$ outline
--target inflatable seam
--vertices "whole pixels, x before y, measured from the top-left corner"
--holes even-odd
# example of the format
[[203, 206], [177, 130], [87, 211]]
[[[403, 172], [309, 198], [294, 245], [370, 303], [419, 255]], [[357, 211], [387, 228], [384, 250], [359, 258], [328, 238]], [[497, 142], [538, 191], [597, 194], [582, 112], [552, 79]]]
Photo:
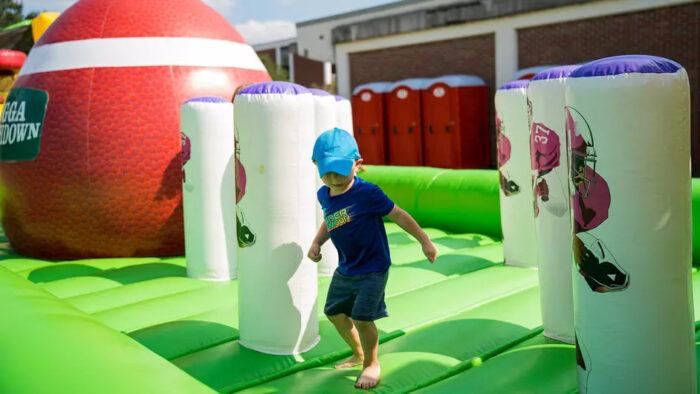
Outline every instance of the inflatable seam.
[[[408, 393], [434, 384], [468, 370], [472, 368], [473, 364], [472, 363], [473, 358], [468, 360], [464, 360], [458, 364], [446, 370], [446, 371], [439, 375], [423, 382], [418, 383], [407, 389], [400, 391], [400, 393]], [[537, 327], [522, 336], [492, 350], [476, 357], [481, 358], [484, 362], [490, 359], [505, 353], [508, 350], [521, 343], [538, 335], [542, 332], [542, 327]]]
[[[176, 294], [171, 295], [167, 295], [153, 298], [132, 303], [127, 304], [114, 308], [107, 309], [99, 312], [94, 313], [93, 316], [101, 321], [101, 315], [120, 309], [125, 308], [130, 308], [136, 305], [148, 303], [157, 300], [163, 299]], [[205, 287], [182, 292], [176, 293], [177, 295], [181, 295], [187, 293], [195, 292], [201, 290], [208, 289], [211, 287]], [[119, 331], [132, 332], [144, 328], [148, 327], [150, 326], [140, 327], [137, 326], [136, 328], [123, 328]], [[182, 319], [182, 315], [180, 315], [168, 320], [155, 323], [160, 324]], [[220, 307], [216, 307], [202, 313], [210, 312]]]
[[[96, 309], [86, 313], [92, 314], [96, 314], [137, 304], [144, 302], [147, 302], [172, 296], [175, 296], [198, 290], [204, 289], [210, 287], [205, 285], [201, 285], [203, 286], [191, 288], [186, 290], [178, 291], [172, 293], [162, 294], [155, 297], [140, 300], [126, 303], [115, 306], [110, 307], [103, 309]], [[94, 294], [98, 294], [107, 291], [115, 289], [121, 289], [129, 285], [121, 285], [123, 286], [103, 290], [98, 292], [90, 293], [84, 295], [76, 296], [66, 298], [62, 299], [74, 306], [74, 298], [81, 297]], [[80, 309], [76, 304], [75, 307]], [[144, 283], [143, 281], [138, 283]]]

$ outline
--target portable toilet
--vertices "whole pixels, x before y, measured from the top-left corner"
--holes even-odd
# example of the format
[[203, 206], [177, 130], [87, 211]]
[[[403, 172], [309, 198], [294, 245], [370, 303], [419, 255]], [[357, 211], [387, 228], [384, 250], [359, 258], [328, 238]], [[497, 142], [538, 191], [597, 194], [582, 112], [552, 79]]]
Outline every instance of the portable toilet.
[[365, 164], [386, 165], [387, 161], [386, 139], [387, 137], [385, 111], [386, 106], [385, 97], [392, 83], [388, 82], [375, 82], [357, 86], [353, 92], [352, 99], [352, 109], [354, 129], [354, 135]]
[[422, 91], [423, 144], [424, 164], [427, 166], [449, 168], [489, 168], [489, 127], [487, 86], [480, 77], [469, 75], [449, 75], [430, 80], [428, 87]]
[[388, 160], [390, 165], [423, 166], [423, 161], [421, 105], [421, 91], [425, 89], [430, 79], [422, 78], [414, 78], [395, 82], [391, 87], [387, 98], [388, 148]]

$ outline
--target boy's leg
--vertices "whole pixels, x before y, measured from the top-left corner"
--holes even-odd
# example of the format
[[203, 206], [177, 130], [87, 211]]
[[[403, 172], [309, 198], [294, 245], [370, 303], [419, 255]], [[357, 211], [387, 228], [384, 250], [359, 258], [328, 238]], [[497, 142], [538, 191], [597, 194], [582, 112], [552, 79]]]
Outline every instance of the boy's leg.
[[355, 387], [366, 389], [375, 387], [378, 383], [380, 375], [380, 368], [377, 357], [378, 347], [378, 332], [374, 321], [388, 316], [384, 299], [386, 285], [388, 277], [388, 271], [370, 273], [363, 276], [361, 285], [356, 297], [351, 316], [359, 335], [365, 358], [363, 364], [363, 370], [356, 382]]
[[328, 318], [334, 325], [336, 329], [343, 339], [350, 347], [353, 353], [351, 357], [335, 366], [337, 368], [347, 368], [362, 364], [363, 360], [363, 354], [357, 331], [352, 321], [349, 317], [355, 300], [355, 279], [341, 274], [336, 270], [330, 284], [324, 312]]
[[380, 366], [377, 358], [378, 348], [378, 332], [374, 321], [361, 321], [357, 320], [354, 322], [357, 329], [362, 347], [365, 356], [363, 364], [363, 370], [356, 382], [355, 387], [365, 389], [373, 388], [377, 385], [380, 375]]
[[363, 364], [364, 356], [363, 350], [360, 343], [358, 332], [352, 320], [346, 314], [336, 314], [338, 315], [327, 316], [328, 318], [334, 325], [341, 336], [353, 351], [353, 355], [351, 357], [340, 363], [335, 365], [336, 369], [353, 367], [357, 365]]

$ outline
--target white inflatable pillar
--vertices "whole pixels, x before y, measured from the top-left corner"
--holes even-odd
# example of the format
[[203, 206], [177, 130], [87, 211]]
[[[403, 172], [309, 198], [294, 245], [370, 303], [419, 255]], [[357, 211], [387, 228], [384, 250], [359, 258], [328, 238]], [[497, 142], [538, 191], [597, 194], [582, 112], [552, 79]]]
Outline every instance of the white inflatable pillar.
[[232, 159], [234, 151], [233, 106], [229, 101], [218, 97], [198, 97], [186, 101], [181, 107], [180, 115], [181, 129], [183, 176], [183, 202], [186, 264], [188, 277], [209, 280], [228, 280], [236, 277], [237, 252], [235, 246], [236, 235], [235, 208], [235, 173]]
[[[314, 108], [314, 138], [326, 131], [335, 128], [337, 123], [336, 110], [336, 100], [334, 96], [324, 90], [318, 89], [309, 89], [313, 96]], [[318, 273], [322, 276], [332, 276], [338, 265], [339, 256], [337, 251], [332, 242], [329, 241], [324, 243], [321, 249], [322, 258], [318, 265]], [[317, 229], [325, 222], [325, 218], [319, 203], [317, 204], [316, 213], [316, 219]], [[324, 185], [323, 184], [316, 170], [316, 180], [315, 191]]]
[[530, 167], [529, 137], [527, 99], [528, 80], [516, 80], [501, 86], [497, 91], [495, 97], [498, 161], [500, 184], [500, 201], [505, 263], [513, 266], [536, 267], [537, 257], [533, 205], [532, 183]]
[[569, 343], [574, 343], [574, 323], [572, 277], [571, 220], [569, 206], [569, 191], [566, 143], [565, 81], [568, 76], [578, 66], [561, 66], [546, 70], [535, 75], [528, 84], [528, 103], [531, 113], [530, 124], [530, 156], [533, 184], [533, 197], [535, 205], [535, 227], [536, 231], [542, 317], [545, 336]]
[[696, 393], [696, 360], [691, 278], [690, 96], [687, 73], [678, 63], [659, 57], [635, 55], [601, 59], [584, 65], [575, 70], [566, 81], [566, 104], [571, 168], [573, 227], [573, 251], [576, 267], [573, 278], [579, 385], [580, 393]]
[[237, 212], [239, 220], [238, 232], [246, 234], [239, 239], [238, 253], [240, 344], [246, 347], [269, 354], [297, 354], [311, 349], [319, 341], [317, 307], [317, 265], [306, 257], [306, 252], [316, 234], [315, 213], [316, 198], [313, 188], [317, 171], [310, 159], [314, 142], [314, 106], [312, 96], [306, 88], [287, 82], [267, 82], [249, 86], [239, 91], [235, 98], [234, 105], [239, 174], [245, 173], [246, 183], [238, 197]]
[[350, 100], [340, 95], [335, 95], [336, 103], [336, 127], [344, 130], [349, 132], [350, 134], [354, 133], [352, 113], [352, 108]]

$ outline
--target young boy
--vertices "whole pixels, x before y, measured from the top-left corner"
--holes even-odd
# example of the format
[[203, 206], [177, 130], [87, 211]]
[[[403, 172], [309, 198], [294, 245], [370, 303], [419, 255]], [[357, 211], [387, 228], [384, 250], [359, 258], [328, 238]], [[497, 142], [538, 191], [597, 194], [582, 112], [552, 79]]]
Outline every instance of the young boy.
[[351, 357], [334, 367], [347, 368], [362, 364], [363, 369], [355, 384], [357, 388], [368, 389], [376, 386], [380, 376], [380, 367], [377, 359], [378, 335], [374, 320], [388, 316], [384, 300], [384, 294], [390, 263], [389, 247], [382, 217], [387, 216], [421, 243], [423, 252], [431, 263], [435, 261], [437, 250], [426, 234], [410, 215], [393, 203], [378, 186], [363, 180], [355, 175], [362, 162], [356, 142], [348, 132], [337, 128], [325, 132], [316, 139], [312, 159], [317, 166], [324, 185], [318, 192], [318, 198], [324, 211], [325, 222], [321, 225], [308, 253], [310, 259], [317, 262], [321, 259], [320, 248], [330, 237], [339, 254], [339, 265], [333, 276], [329, 289], [324, 312], [353, 352]]

